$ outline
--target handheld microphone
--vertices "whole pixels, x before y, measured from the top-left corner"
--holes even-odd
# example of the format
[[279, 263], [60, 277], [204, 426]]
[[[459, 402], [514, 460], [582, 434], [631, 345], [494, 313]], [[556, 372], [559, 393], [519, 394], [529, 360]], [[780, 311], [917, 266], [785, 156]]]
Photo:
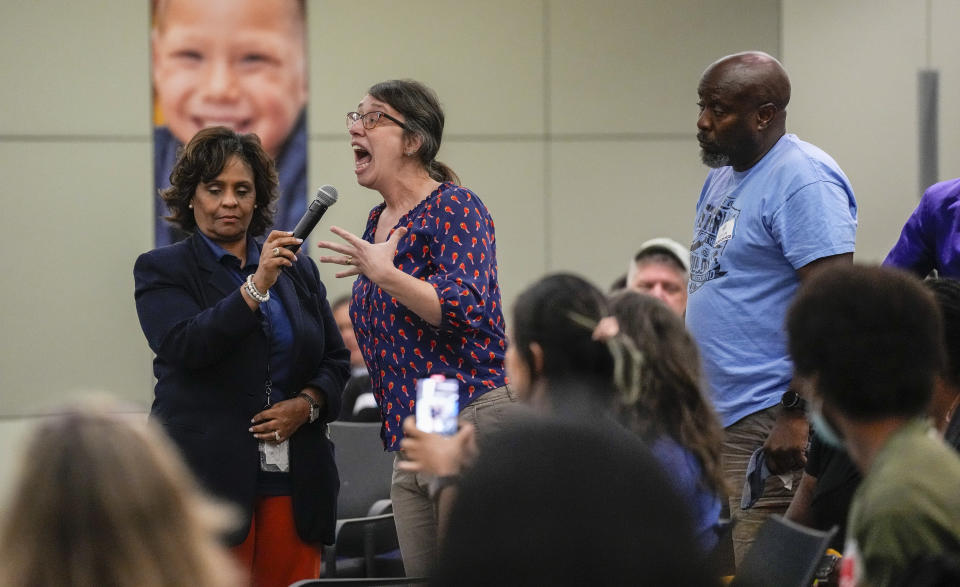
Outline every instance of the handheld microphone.
[[[336, 188], [330, 185], [323, 185], [317, 191], [315, 199], [310, 203], [304, 215], [299, 221], [293, 231], [293, 236], [305, 240], [327, 210], [331, 206], [338, 200], [338, 193]], [[296, 253], [299, 249], [301, 245], [288, 245], [286, 248]]]

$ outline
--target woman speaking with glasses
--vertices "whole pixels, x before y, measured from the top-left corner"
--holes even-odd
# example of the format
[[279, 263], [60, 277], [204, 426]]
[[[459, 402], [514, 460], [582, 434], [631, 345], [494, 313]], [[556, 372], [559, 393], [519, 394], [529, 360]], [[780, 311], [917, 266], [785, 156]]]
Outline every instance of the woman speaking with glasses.
[[[440, 146], [445, 117], [434, 91], [413, 80], [390, 80], [372, 86], [346, 121], [355, 157], [355, 171], [359, 185], [378, 192], [384, 200], [370, 212], [362, 237], [337, 227], [330, 228], [343, 242], [318, 242], [318, 246], [338, 254], [320, 257], [321, 262], [346, 266], [336, 277], [355, 276], [350, 314], [382, 415], [381, 435], [387, 451], [400, 451], [403, 419], [414, 412], [417, 380], [439, 373], [459, 381], [460, 420], [475, 425], [481, 437], [501, 417], [513, 399], [506, 386], [503, 361], [506, 345], [497, 270], [494, 224], [489, 212], [476, 194], [461, 185], [454, 171], [435, 159]], [[442, 516], [428, 494], [428, 476], [397, 470], [395, 461], [391, 494], [405, 570], [408, 576], [428, 576], [436, 557], [438, 528]]]

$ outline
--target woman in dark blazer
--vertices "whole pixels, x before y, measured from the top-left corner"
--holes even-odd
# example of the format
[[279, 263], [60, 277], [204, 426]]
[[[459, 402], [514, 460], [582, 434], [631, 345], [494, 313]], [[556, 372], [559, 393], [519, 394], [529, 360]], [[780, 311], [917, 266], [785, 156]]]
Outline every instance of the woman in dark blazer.
[[331, 443], [327, 438], [327, 423], [339, 414], [341, 393], [349, 374], [349, 356], [333, 318], [313, 260], [285, 248], [301, 244], [289, 231], [271, 231], [262, 246], [255, 241], [271, 223], [278, 182], [273, 163], [254, 135], [240, 135], [220, 126], [200, 131], [183, 150], [171, 175], [171, 187], [161, 194], [170, 210], [169, 220], [191, 234], [187, 240], [140, 255], [134, 267], [136, 305], [141, 325], [155, 358], [154, 371], [157, 381], [151, 414], [162, 423], [208, 491], [240, 506], [245, 522], [230, 539], [258, 585], [283, 584], [317, 576], [320, 560], [314, 544], [333, 542], [339, 481]]

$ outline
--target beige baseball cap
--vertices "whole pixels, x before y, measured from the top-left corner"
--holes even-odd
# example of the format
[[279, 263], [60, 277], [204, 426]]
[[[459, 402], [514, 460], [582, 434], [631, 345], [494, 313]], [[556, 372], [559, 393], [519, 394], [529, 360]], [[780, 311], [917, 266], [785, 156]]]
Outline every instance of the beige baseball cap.
[[690, 250], [676, 241], [665, 237], [659, 237], [645, 241], [640, 247], [634, 257], [634, 262], [650, 253], [655, 252], [664, 252], [676, 258], [685, 271], [689, 273], [690, 267]]

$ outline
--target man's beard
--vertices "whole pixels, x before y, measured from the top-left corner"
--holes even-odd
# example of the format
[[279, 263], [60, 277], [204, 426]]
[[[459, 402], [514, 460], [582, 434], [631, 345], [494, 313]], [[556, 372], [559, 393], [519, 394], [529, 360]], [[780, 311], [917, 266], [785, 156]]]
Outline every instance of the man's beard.
[[730, 165], [730, 158], [728, 154], [714, 151], [708, 151], [701, 148], [700, 155], [701, 161], [707, 166], [714, 169]]

